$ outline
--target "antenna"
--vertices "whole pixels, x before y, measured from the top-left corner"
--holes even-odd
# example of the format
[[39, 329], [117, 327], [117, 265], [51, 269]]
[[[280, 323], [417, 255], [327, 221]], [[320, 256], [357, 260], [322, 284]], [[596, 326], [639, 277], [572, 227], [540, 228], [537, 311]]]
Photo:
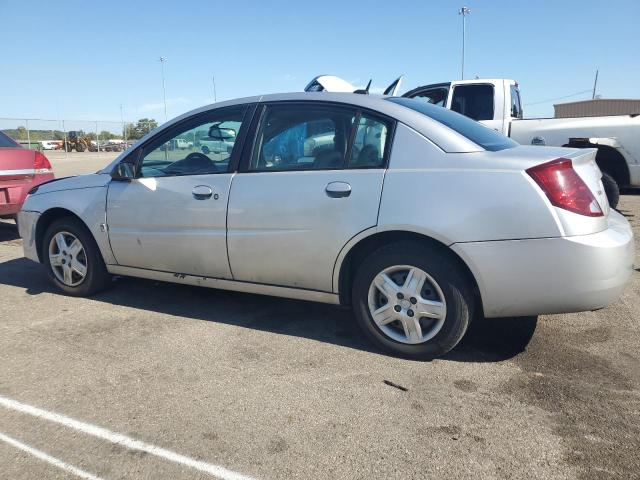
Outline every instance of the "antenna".
[[370, 79], [365, 89], [359, 89], [354, 91], [353, 93], [358, 94], [369, 94], [369, 90], [372, 82], [372, 79]]
[[403, 75], [401, 75], [384, 90], [383, 95], [395, 95], [396, 93], [399, 89], [403, 79]]

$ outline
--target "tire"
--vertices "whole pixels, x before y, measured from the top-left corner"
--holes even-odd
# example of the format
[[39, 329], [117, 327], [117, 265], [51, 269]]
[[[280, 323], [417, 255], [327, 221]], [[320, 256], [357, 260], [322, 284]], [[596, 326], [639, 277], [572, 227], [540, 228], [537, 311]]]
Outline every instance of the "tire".
[[83, 152], [85, 150], [85, 146], [82, 144], [78, 143], [76, 146], [77, 153], [78, 152]]
[[[358, 268], [352, 287], [352, 304], [357, 325], [367, 339], [377, 347], [396, 356], [420, 360], [430, 360], [444, 355], [456, 346], [464, 335], [473, 316], [475, 300], [467, 277], [458, 264], [445, 249], [413, 242], [398, 242], [381, 247], [364, 259]], [[409, 301], [393, 299], [392, 303], [400, 302], [403, 306], [397, 305], [393, 306], [394, 312], [388, 309], [387, 314], [393, 317], [402, 317], [403, 321], [395, 320], [386, 325], [380, 325], [373, 319], [372, 310], [378, 307], [370, 305], [385, 297], [373, 283], [381, 272], [389, 272], [388, 277], [403, 275], [402, 268], [411, 268], [426, 275], [418, 300], [412, 296]], [[433, 303], [443, 305], [444, 311], [439, 306], [441, 319], [429, 319], [423, 316], [417, 323], [422, 326], [418, 331], [423, 335], [418, 335], [411, 340], [404, 326], [404, 321], [414, 321], [417, 314], [410, 311], [426, 301], [428, 295]], [[412, 291], [399, 286], [405, 281], [401, 276], [396, 285], [406, 293]], [[397, 308], [403, 308], [398, 314]], [[396, 267], [401, 269], [394, 273]]]
[[[71, 217], [63, 217], [53, 222], [46, 230], [42, 245], [42, 258], [49, 277], [56, 287], [68, 295], [75, 296], [89, 296], [105, 288], [110, 284], [111, 277], [107, 271], [102, 256], [92, 235], [89, 231], [78, 219]], [[59, 264], [58, 267], [53, 267], [51, 259], [58, 254], [62, 250], [64, 255], [57, 257], [58, 261], [71, 266], [70, 259], [74, 263], [78, 262], [85, 267], [85, 275], [81, 278], [78, 272], [71, 272], [71, 282], [65, 282], [64, 266]], [[61, 249], [59, 243], [53, 238], [61, 233], [65, 238], [67, 249]], [[73, 250], [73, 237], [77, 240], [82, 248], [81, 252]]]
[[619, 186], [613, 176], [608, 173], [603, 172], [602, 181], [607, 198], [608, 198], [609, 204], [612, 208], [616, 208], [618, 204], [620, 195]]

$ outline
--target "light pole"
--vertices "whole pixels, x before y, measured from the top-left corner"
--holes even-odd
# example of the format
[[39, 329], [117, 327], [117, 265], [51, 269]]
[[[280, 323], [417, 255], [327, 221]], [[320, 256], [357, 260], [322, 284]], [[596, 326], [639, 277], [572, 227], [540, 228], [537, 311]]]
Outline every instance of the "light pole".
[[163, 95], [164, 107], [165, 123], [168, 119], [167, 112], [166, 93], [165, 86], [164, 67], [164, 63], [167, 61], [166, 57], [161, 56], [159, 59], [161, 66], [162, 83]]
[[472, 12], [468, 7], [464, 6], [458, 10], [458, 14], [462, 16], [462, 58], [461, 75], [461, 79], [464, 80], [464, 72], [465, 54], [466, 32], [466, 16]]
[[217, 101], [216, 88], [215, 81], [215, 77], [216, 76], [212, 75], [213, 92], [214, 98], [214, 103], [218, 102]]

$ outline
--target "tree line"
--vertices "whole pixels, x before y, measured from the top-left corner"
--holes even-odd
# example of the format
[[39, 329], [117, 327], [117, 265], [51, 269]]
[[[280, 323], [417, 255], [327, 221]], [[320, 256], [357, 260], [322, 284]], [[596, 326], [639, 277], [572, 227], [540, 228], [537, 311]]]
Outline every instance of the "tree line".
[[[121, 139], [124, 138], [133, 140], [137, 140], [158, 126], [158, 122], [154, 119], [143, 118], [134, 123], [133, 122], [125, 123], [124, 130], [120, 135], [103, 129], [98, 135], [101, 140]], [[3, 132], [18, 141], [25, 141], [29, 139], [34, 142], [49, 140], [64, 140], [65, 134], [62, 130], [52, 129], [31, 129], [27, 130], [26, 126], [19, 126], [14, 129], [3, 129]], [[84, 130], [77, 130], [80, 136], [92, 140], [96, 140], [96, 131], [85, 132]]]

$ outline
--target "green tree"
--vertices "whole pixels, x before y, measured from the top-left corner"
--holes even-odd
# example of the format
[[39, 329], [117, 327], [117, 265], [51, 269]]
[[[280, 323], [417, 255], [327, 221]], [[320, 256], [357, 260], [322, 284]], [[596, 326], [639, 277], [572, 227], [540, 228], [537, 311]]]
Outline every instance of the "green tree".
[[28, 136], [28, 133], [26, 127], [22, 126], [18, 126], [15, 131], [15, 133], [13, 136], [15, 140], [27, 140]]
[[127, 139], [139, 139], [150, 131], [154, 129], [158, 126], [158, 122], [153, 119], [144, 118], [139, 120], [135, 123], [129, 123], [125, 125], [125, 134]]

